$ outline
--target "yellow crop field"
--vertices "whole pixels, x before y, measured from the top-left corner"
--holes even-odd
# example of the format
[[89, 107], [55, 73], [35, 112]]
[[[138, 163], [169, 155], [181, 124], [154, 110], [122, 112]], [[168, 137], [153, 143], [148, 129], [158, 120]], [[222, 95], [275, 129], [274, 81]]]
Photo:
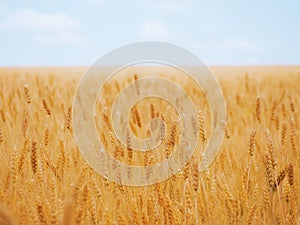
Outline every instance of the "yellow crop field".
[[[50, 67], [46, 68], [0, 68], [0, 224], [174, 224], [271, 224], [300, 224], [300, 147], [300, 67], [285, 67], [281, 66], [261, 67], [211, 67], [222, 89], [226, 105], [227, 117], [224, 124], [225, 136], [219, 153], [206, 171], [199, 171], [198, 166], [201, 161], [211, 133], [212, 120], [210, 107], [203, 92], [195, 87], [192, 81], [171, 70], [153, 67], [152, 70], [182, 86], [194, 103], [198, 113], [199, 135], [195, 153], [185, 167], [163, 182], [139, 187], [128, 186], [113, 182], [96, 173], [87, 163], [81, 153], [74, 136], [73, 112], [72, 107], [74, 97], [85, 68]], [[128, 68], [108, 82], [98, 99], [95, 110], [95, 123], [99, 138], [107, 150], [114, 158], [127, 164], [147, 166], [168, 159], [177, 148], [180, 137], [180, 117], [174, 108], [166, 101], [152, 97], [139, 102], [130, 110], [129, 121], [131, 130], [138, 138], [147, 138], [150, 134], [150, 121], [155, 118], [160, 118], [165, 121], [166, 127], [161, 146], [149, 152], [137, 152], [130, 148], [130, 139], [125, 147], [113, 134], [112, 119], [108, 116], [113, 99], [129, 82], [135, 82], [152, 68]], [[136, 91], [141, 91], [138, 84], [136, 82]]]

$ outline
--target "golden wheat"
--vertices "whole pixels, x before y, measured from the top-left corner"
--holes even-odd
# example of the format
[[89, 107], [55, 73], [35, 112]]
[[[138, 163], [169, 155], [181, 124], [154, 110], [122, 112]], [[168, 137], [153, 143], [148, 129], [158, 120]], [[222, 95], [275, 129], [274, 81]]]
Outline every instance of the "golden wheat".
[[[163, 182], [148, 186], [132, 187], [112, 182], [96, 173], [84, 160], [76, 143], [72, 126], [73, 118], [71, 104], [84, 68], [54, 68], [0, 69], [0, 155], [0, 224], [209, 224], [297, 224], [300, 220], [299, 188], [300, 166], [299, 140], [300, 130], [299, 118], [300, 104], [299, 93], [300, 67], [217, 67], [212, 69], [216, 74], [224, 94], [228, 114], [225, 129], [225, 138], [220, 153], [207, 171], [199, 172], [198, 167], [211, 134], [212, 121], [210, 108], [204, 93], [196, 88], [192, 80], [170, 75], [174, 72], [160, 68], [135, 68], [134, 73], [129, 69], [119, 74], [122, 78], [114, 78], [109, 81], [100, 96], [105, 101], [96, 103], [95, 118], [99, 138], [110, 154], [124, 163], [135, 165], [151, 165], [169, 158], [173, 152], [177, 150], [181, 132], [178, 112], [163, 100], [152, 98], [138, 102], [132, 109], [128, 119], [131, 131], [139, 138], [147, 138], [151, 134], [149, 129], [151, 120], [158, 117], [166, 122], [160, 129], [161, 146], [146, 153], [134, 151], [129, 133], [130, 129], [125, 131], [126, 141], [124, 146], [115, 136], [109, 107], [119, 92], [131, 82], [134, 82], [136, 92], [139, 96], [142, 92], [139, 79], [145, 77], [146, 71], [163, 70], [157, 73], [182, 85], [193, 101], [198, 112], [198, 118], [193, 118], [191, 129], [196, 130], [196, 123], [199, 127], [199, 141], [194, 155], [181, 171]], [[132, 171], [127, 170], [126, 175], [133, 177]]]

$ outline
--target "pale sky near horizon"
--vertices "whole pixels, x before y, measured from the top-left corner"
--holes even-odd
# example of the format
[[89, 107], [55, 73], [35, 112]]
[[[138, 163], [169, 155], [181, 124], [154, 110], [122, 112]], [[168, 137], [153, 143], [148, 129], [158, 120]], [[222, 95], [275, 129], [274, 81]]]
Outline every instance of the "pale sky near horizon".
[[65, 66], [90, 65], [103, 55], [116, 47], [136, 41], [155, 40], [165, 41], [176, 44], [193, 52], [207, 65], [300, 65], [300, 1], [235, 1], [157, 0], [131, 0], [127, 1], [105, 0], [79, 0], [69, 1], [47, 0], [42, 1], [28, 0], [16, 0], [6, 1], [0, 0], [0, 38], [1, 42], [0, 59], [0, 66]]

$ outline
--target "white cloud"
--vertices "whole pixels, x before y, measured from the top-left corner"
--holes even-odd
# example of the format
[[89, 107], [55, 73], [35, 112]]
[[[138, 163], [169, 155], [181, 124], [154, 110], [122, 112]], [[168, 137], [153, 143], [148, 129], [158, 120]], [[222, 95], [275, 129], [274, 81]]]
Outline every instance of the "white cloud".
[[62, 33], [57, 33], [53, 35], [39, 35], [34, 38], [36, 41], [40, 43], [49, 45], [54, 44], [62, 44], [75, 45], [79, 45], [83, 43], [81, 36], [75, 33], [69, 32], [60, 32]]
[[223, 42], [219, 43], [218, 47], [221, 49], [226, 50], [253, 50], [257, 48], [256, 44], [253, 42], [249, 40], [245, 39], [229, 39], [231, 40], [226, 40]]
[[81, 24], [78, 20], [64, 13], [43, 13], [34, 11], [30, 9], [19, 9], [7, 15], [2, 22], [0, 19], [0, 29], [13, 29], [29, 31], [33, 34], [33, 40], [43, 44], [58, 44], [56, 43], [65, 44], [78, 45], [83, 43], [83, 39], [77, 32], [80, 28]]
[[219, 51], [226, 50], [234, 50], [249, 51], [253, 51], [259, 49], [259, 46], [254, 42], [250, 40], [242, 38], [231, 38], [233, 39], [228, 39], [220, 42], [212, 43], [208, 43], [204, 44], [204, 43], [199, 44], [195, 44], [196, 47], [200, 49], [215, 50]]
[[170, 37], [171, 35], [171, 33], [167, 27], [162, 21], [158, 20], [153, 20], [149, 21], [144, 21], [141, 26], [141, 28], [139, 34], [142, 38], [151, 39], [165, 39]]
[[149, 9], [167, 11], [178, 11], [183, 10], [189, 7], [189, 3], [188, 1], [172, 0], [142, 0], [141, 2], [143, 7]]
[[108, 2], [110, 0], [89, 0], [90, 3], [97, 5], [102, 5]]
[[0, 28], [13, 29], [24, 29], [44, 31], [53, 31], [74, 30], [80, 28], [80, 22], [76, 19], [70, 16], [63, 13], [56, 13], [52, 14], [46, 13], [41, 13], [28, 9], [20, 9], [10, 14], [2, 21], [0, 21]]

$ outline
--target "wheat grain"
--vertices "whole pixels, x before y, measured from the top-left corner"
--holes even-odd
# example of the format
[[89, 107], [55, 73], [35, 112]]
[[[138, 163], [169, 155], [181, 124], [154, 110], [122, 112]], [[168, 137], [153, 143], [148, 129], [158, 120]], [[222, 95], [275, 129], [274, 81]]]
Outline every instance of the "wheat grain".
[[24, 86], [24, 92], [26, 99], [27, 103], [30, 104], [31, 104], [31, 98], [29, 90], [29, 86], [30, 85], [26, 84]]
[[288, 170], [284, 169], [283, 169], [277, 177], [276, 182], [276, 186], [272, 189], [277, 189], [281, 182], [282, 182], [286, 175], [286, 171]]
[[156, 117], [155, 113], [155, 109], [153, 104], [151, 102], [150, 107], [151, 117], [152, 119]]
[[294, 121], [292, 118], [290, 121], [290, 139], [292, 150], [293, 153], [295, 157], [297, 157], [296, 142], [296, 131]]
[[294, 171], [293, 166], [290, 162], [289, 165], [287, 167], [288, 181], [289, 185], [292, 186], [293, 186], [294, 182]]
[[274, 122], [276, 115], [277, 101], [273, 101], [271, 111], [270, 121], [271, 125], [273, 121]]
[[44, 145], [47, 146], [49, 145], [50, 137], [50, 132], [48, 127], [46, 127], [44, 131]]
[[267, 178], [271, 191], [275, 186], [275, 175], [276, 165], [275, 156], [275, 152], [273, 144], [269, 131], [267, 129], [266, 133], [267, 137], [267, 149], [266, 160], [266, 164]]
[[4, 139], [3, 134], [1, 128], [0, 129], [0, 144], [4, 142]]
[[1, 118], [4, 124], [6, 121], [6, 117], [4, 112], [1, 108], [0, 112]]
[[24, 144], [23, 145], [21, 154], [18, 164], [18, 172], [22, 174], [24, 173], [23, 168], [25, 162], [26, 156], [29, 150], [28, 151], [29, 146], [28, 144], [28, 140], [25, 140]]
[[289, 96], [290, 102], [290, 108], [293, 113], [295, 112], [295, 108], [293, 98], [292, 100], [292, 96]]
[[283, 147], [285, 145], [287, 132], [287, 124], [283, 124], [282, 126], [281, 133], [281, 146]]
[[200, 136], [202, 143], [206, 143], [207, 140], [205, 130], [204, 119], [204, 115], [202, 111], [199, 111], [199, 126]]
[[46, 224], [46, 221], [44, 213], [43, 206], [42, 205], [38, 205], [37, 208], [38, 214], [39, 216], [40, 224]]
[[49, 107], [48, 102], [47, 103], [46, 99], [42, 99], [43, 106], [45, 111], [48, 116], [51, 116], [51, 111]]
[[22, 127], [23, 137], [26, 138], [27, 137], [27, 133], [29, 124], [28, 114], [26, 112], [25, 114], [25, 118], [24, 116]]
[[255, 141], [256, 131], [253, 131], [250, 135], [249, 147], [248, 152], [249, 156], [252, 157], [254, 152], [255, 146]]
[[251, 208], [248, 215], [247, 221], [247, 225], [251, 225], [254, 219], [257, 208], [257, 206], [255, 203]]
[[193, 168], [193, 189], [196, 193], [198, 191], [199, 185], [199, 173], [198, 166], [198, 162], [195, 160], [193, 163], [192, 170]]
[[31, 162], [32, 170], [34, 174], [37, 172], [37, 142], [35, 139], [32, 143], [31, 150]]
[[261, 98], [259, 97], [257, 97], [256, 102], [256, 117], [259, 122], [261, 122], [262, 118], [261, 117]]
[[68, 109], [66, 121], [66, 128], [71, 131], [72, 131], [71, 125], [72, 121], [72, 107], [69, 107]]

